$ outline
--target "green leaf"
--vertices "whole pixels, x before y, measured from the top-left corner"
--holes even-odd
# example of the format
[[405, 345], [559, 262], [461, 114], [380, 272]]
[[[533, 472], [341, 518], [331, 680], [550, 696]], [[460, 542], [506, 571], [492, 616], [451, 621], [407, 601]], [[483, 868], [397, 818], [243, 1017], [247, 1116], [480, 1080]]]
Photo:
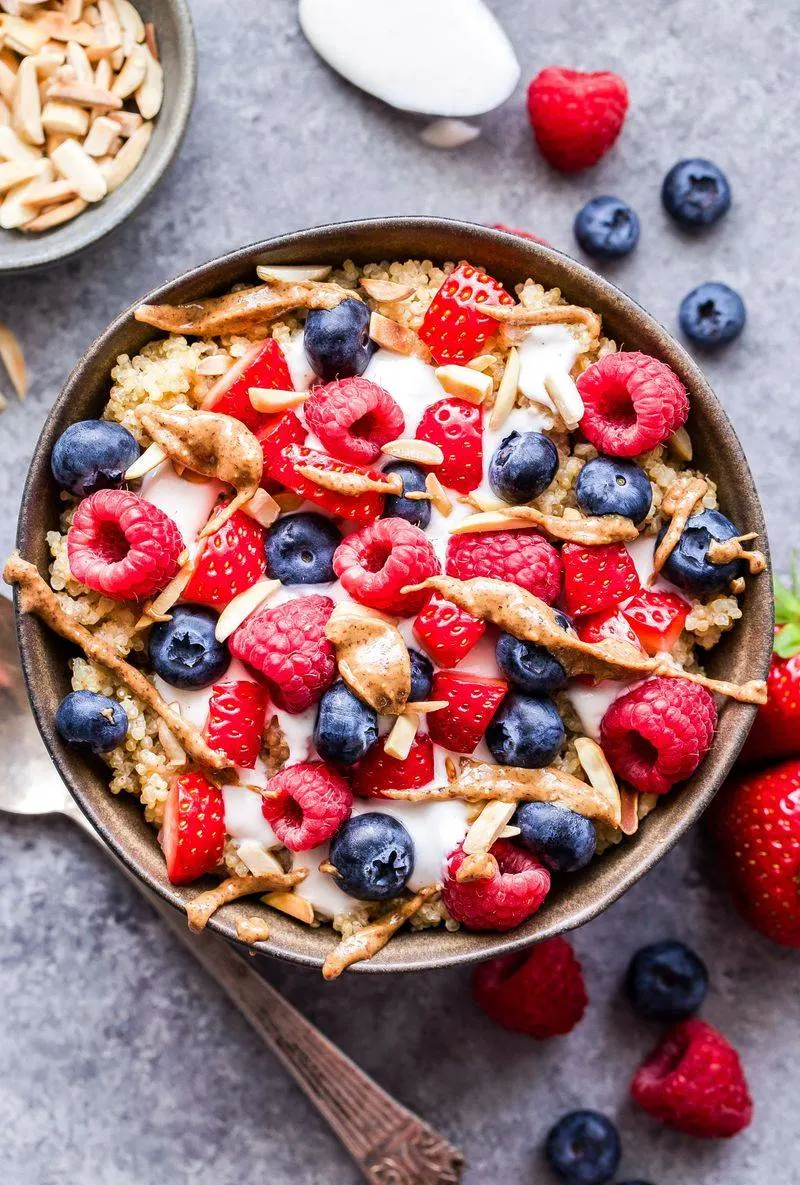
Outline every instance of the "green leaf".
[[776, 622], [781, 625], [800, 624], [800, 594], [797, 587], [797, 578], [793, 562], [792, 584], [791, 588], [784, 584], [776, 577], [774, 584]]
[[792, 657], [800, 652], [800, 624], [796, 623], [792, 623], [784, 626], [778, 633], [775, 638], [774, 647], [775, 652], [782, 658], [788, 658]]

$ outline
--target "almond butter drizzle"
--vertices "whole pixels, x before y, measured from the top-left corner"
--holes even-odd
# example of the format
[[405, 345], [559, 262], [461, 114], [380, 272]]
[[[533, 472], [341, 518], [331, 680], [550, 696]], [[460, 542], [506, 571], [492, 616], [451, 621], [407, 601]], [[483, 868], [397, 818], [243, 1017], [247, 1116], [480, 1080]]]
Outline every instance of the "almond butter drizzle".
[[766, 558], [760, 550], [745, 549], [741, 544], [757, 539], [757, 533], [752, 532], [744, 535], [733, 537], [725, 541], [712, 540], [709, 545], [707, 555], [709, 561], [713, 564], [726, 564], [740, 558], [746, 561], [751, 575], [758, 575], [766, 569]]
[[635, 540], [639, 533], [632, 521], [619, 515], [566, 517], [545, 514], [532, 506], [517, 506], [500, 507], [473, 515], [462, 521], [451, 533], [455, 534], [472, 533], [502, 529], [522, 529], [536, 526], [553, 538], [589, 546]]
[[367, 474], [329, 471], [310, 465], [300, 465], [296, 467], [297, 472], [321, 488], [350, 497], [356, 497], [363, 493], [372, 491], [397, 495], [403, 493], [403, 482], [399, 474], [389, 474], [379, 479], [372, 478]]
[[679, 479], [668, 488], [664, 495], [661, 508], [664, 514], [671, 516], [671, 520], [664, 536], [656, 549], [654, 557], [654, 569], [651, 579], [651, 584], [661, 570], [677, 544], [697, 502], [704, 496], [708, 489], [708, 483], [702, 478], [692, 478], [688, 482]]
[[252, 945], [269, 939], [269, 927], [265, 920], [255, 915], [242, 919], [238, 919], [236, 923], [236, 937], [245, 944]]
[[278, 872], [227, 878], [212, 888], [201, 893], [192, 901], [185, 906], [189, 928], [196, 932], [202, 931], [214, 913], [222, 906], [243, 896], [267, 892], [277, 889], [288, 889], [301, 882], [307, 876], [307, 869], [299, 868], [286, 873]]
[[406, 645], [397, 627], [390, 621], [354, 604], [341, 603], [334, 608], [325, 628], [326, 637], [334, 645], [339, 673], [356, 694], [381, 714], [399, 716], [404, 710], [411, 691], [410, 659]]
[[599, 337], [601, 322], [600, 316], [580, 306], [559, 305], [533, 309], [520, 305], [511, 306], [482, 304], [481, 312], [495, 320], [510, 326], [525, 327], [563, 323], [569, 324], [580, 323], [585, 325], [592, 337]]
[[337, 947], [326, 956], [322, 971], [323, 976], [327, 981], [337, 978], [353, 963], [371, 958], [386, 945], [391, 938], [403, 924], [417, 913], [424, 903], [439, 891], [438, 886], [430, 886], [422, 889], [408, 900], [397, 906], [373, 922], [340, 941]]
[[203, 337], [214, 337], [226, 334], [241, 333], [267, 324], [294, 308], [331, 309], [354, 294], [336, 284], [309, 282], [259, 285], [217, 297], [200, 300], [182, 305], [141, 305], [134, 312], [136, 320], [167, 332]]

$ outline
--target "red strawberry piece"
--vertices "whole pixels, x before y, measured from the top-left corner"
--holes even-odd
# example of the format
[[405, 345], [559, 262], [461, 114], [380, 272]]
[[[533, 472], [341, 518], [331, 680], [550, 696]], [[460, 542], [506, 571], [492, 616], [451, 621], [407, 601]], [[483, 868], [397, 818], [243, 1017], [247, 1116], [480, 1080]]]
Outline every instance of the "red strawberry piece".
[[415, 637], [439, 667], [452, 667], [464, 658], [485, 633], [486, 624], [443, 597], [438, 592], [434, 592], [423, 607], [414, 621], [413, 632]]
[[611, 72], [586, 73], [559, 67], [550, 67], [541, 71], [529, 85], [527, 98], [528, 116], [540, 151], [552, 166], [564, 172], [576, 172], [593, 166], [609, 151], [621, 131], [628, 106], [628, 92], [624, 79]]
[[430, 783], [434, 776], [433, 746], [430, 737], [424, 733], [418, 733], [413, 740], [407, 757], [403, 761], [393, 757], [384, 751], [384, 738], [379, 738], [354, 769], [352, 776], [353, 791], [362, 797], [381, 797], [385, 789], [416, 789]]
[[760, 933], [783, 946], [800, 948], [800, 772], [800, 760], [791, 760], [764, 770], [743, 774], [728, 782], [713, 806], [710, 818], [712, 832], [716, 838], [735, 905], [745, 920]]
[[631, 1097], [648, 1114], [680, 1132], [703, 1138], [727, 1138], [733, 1136], [751, 1124], [753, 1104], [738, 1054], [724, 1036], [710, 1024], [698, 1019], [690, 1019], [672, 1028], [637, 1071], [631, 1085]]
[[351, 813], [353, 800], [352, 792], [344, 778], [320, 760], [287, 766], [268, 781], [262, 804], [262, 813], [280, 841], [292, 851], [305, 851], [314, 848], [330, 839]]
[[246, 514], [238, 511], [214, 533], [204, 540], [192, 577], [183, 594], [184, 600], [221, 609], [240, 593], [250, 587], [263, 577], [265, 570], [265, 533], [262, 527]]
[[513, 299], [496, 279], [463, 261], [445, 280], [433, 299], [423, 319], [419, 332], [420, 337], [430, 349], [434, 359], [439, 364], [468, 362], [484, 350], [487, 340], [497, 331], [498, 323], [480, 311], [482, 305], [513, 305]]
[[584, 413], [579, 427], [588, 441], [605, 454], [622, 457], [633, 457], [646, 452], [665, 442], [687, 419], [689, 408], [688, 396], [684, 385], [670, 367], [654, 358], [638, 352], [619, 352], [605, 356], [585, 370], [576, 382], [584, 404]]
[[305, 427], [294, 412], [289, 411], [266, 418], [255, 434], [262, 448], [263, 464], [261, 486], [271, 491], [280, 488], [275, 479], [272, 470], [274, 461], [284, 449], [293, 444], [300, 445], [304, 444], [307, 434]]
[[271, 608], [266, 606], [246, 619], [228, 640], [231, 653], [264, 676], [276, 706], [296, 715], [316, 703], [334, 680], [336, 669], [333, 647], [325, 635], [325, 627], [333, 608], [333, 601], [327, 597], [315, 594], [298, 598]]
[[119, 601], [145, 599], [163, 588], [177, 572], [184, 546], [177, 524], [160, 509], [129, 490], [101, 489], [84, 499], [76, 509], [67, 537], [68, 562], [73, 577], [87, 587]]
[[775, 581], [775, 612], [778, 625], [767, 682], [768, 700], [760, 708], [742, 754], [743, 761], [752, 762], [800, 755], [800, 584], [795, 573], [790, 587]]
[[529, 231], [523, 229], [511, 227], [504, 224], [492, 224], [494, 229], [521, 237], [545, 246], [551, 247], [552, 244]]
[[176, 885], [187, 884], [214, 870], [222, 860], [226, 834], [224, 804], [221, 790], [197, 771], [175, 776], [170, 783], [164, 813], [163, 823], [159, 838], [165, 857], [169, 882]]
[[431, 405], [424, 411], [415, 436], [438, 446], [444, 455], [444, 462], [435, 469], [436, 475], [442, 484], [460, 493], [468, 493], [478, 487], [482, 481], [483, 463], [482, 443], [483, 415], [482, 408], [460, 399], [446, 398]]
[[450, 536], [445, 564], [447, 574], [463, 580], [479, 577], [490, 577], [519, 585], [552, 606], [558, 598], [561, 590], [562, 566], [558, 551], [534, 530], [523, 529], [518, 531], [500, 531]]
[[603, 612], [579, 619], [574, 625], [579, 638], [584, 642], [595, 643], [610, 639], [616, 639], [623, 640], [641, 649], [639, 640], [631, 625], [626, 619], [621, 610], [614, 606]]
[[588, 1001], [581, 967], [570, 945], [564, 938], [556, 937], [537, 944], [530, 950], [496, 957], [479, 964], [473, 971], [473, 993], [476, 1003], [493, 1021], [502, 1027], [540, 1040], [569, 1033], [582, 1018]]
[[536, 912], [543, 902], [550, 888], [550, 874], [529, 853], [505, 840], [498, 840], [490, 850], [498, 865], [497, 871], [492, 877], [460, 882], [456, 879], [457, 872], [466, 857], [460, 845], [448, 858], [448, 868], [442, 890], [442, 900], [451, 916], [469, 930], [503, 932], [520, 925]]
[[674, 593], [655, 590], [642, 590], [631, 599], [623, 604], [621, 611], [632, 627], [644, 651], [651, 655], [672, 650], [680, 637], [691, 607], [684, 599]]
[[247, 769], [253, 769], [260, 752], [266, 712], [269, 701], [268, 691], [263, 685], [247, 680], [234, 680], [214, 685], [209, 703], [209, 712], [205, 728], [205, 737], [211, 747], [224, 753], [232, 764]]
[[564, 571], [564, 602], [567, 613], [571, 616], [595, 615], [616, 607], [635, 593], [641, 585], [632, 557], [622, 542], [603, 545], [585, 546], [577, 544], [565, 544], [561, 553]]
[[655, 677], [645, 681], [615, 700], [607, 710], [601, 722], [600, 741], [604, 753], [614, 773], [641, 793], [663, 794], [692, 775], [710, 747], [716, 726], [717, 714], [713, 698], [705, 688], [680, 678]]
[[509, 687], [504, 681], [467, 673], [440, 670], [435, 673], [432, 681], [431, 700], [447, 700], [448, 706], [428, 715], [428, 728], [433, 741], [457, 753], [470, 754], [474, 752], [507, 692]]
[[290, 391], [294, 389], [286, 359], [276, 339], [270, 338], [256, 346], [235, 363], [210, 389], [203, 403], [203, 408], [236, 417], [254, 432], [268, 417], [253, 408], [249, 396], [249, 389], [253, 387]]
[[336, 458], [359, 465], [367, 465], [379, 459], [383, 445], [402, 437], [405, 424], [402, 410], [390, 394], [377, 384], [358, 376], [352, 376], [313, 388], [304, 405], [306, 421], [310, 429], [320, 440], [328, 452]]
[[307, 447], [291, 444], [273, 456], [270, 466], [270, 475], [282, 485], [309, 501], [313, 502], [331, 515], [358, 523], [370, 523], [379, 518], [383, 509], [384, 497], [380, 492], [370, 491], [352, 496], [325, 489], [298, 471], [298, 466], [309, 466], [329, 472], [365, 475], [379, 481], [383, 477], [379, 471], [358, 467], [336, 459]]
[[334, 553], [333, 568], [342, 586], [353, 599], [366, 606], [399, 616], [411, 615], [419, 609], [427, 597], [427, 591], [403, 592], [404, 587], [418, 584], [440, 572], [440, 565], [432, 546], [422, 530], [403, 519], [390, 517], [379, 520], [346, 537]]

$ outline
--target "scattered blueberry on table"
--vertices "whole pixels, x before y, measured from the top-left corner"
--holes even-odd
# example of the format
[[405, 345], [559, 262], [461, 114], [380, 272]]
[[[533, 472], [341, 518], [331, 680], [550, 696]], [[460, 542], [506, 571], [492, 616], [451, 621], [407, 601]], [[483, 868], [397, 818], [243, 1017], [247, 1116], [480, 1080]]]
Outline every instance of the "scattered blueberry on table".
[[614, 1176], [621, 1157], [621, 1145], [617, 1129], [610, 1119], [600, 1113], [589, 1110], [581, 1110], [567, 1113], [551, 1129], [546, 1139], [545, 1155], [555, 1175], [566, 1185], [604, 1185]]
[[83, 497], [101, 488], [114, 488], [121, 485], [126, 471], [140, 455], [140, 448], [132, 434], [119, 424], [104, 420], [83, 420], [70, 425], [57, 440], [51, 454], [51, 470], [58, 485], [78, 497]]
[[55, 716], [56, 729], [65, 741], [90, 750], [95, 753], [103, 753], [115, 748], [124, 741], [128, 728], [128, 718], [122, 706], [116, 701], [106, 696], [87, 690], [71, 691], [60, 703]]
[[707, 159], [693, 158], [677, 162], [669, 171], [663, 181], [661, 194], [664, 207], [669, 215], [680, 225], [687, 228], [698, 228], [711, 225], [723, 216], [731, 205], [731, 190], [726, 176], [717, 165]]
[[414, 868], [414, 843], [407, 829], [394, 817], [377, 812], [371, 812], [350, 818], [341, 826], [331, 842], [330, 861], [338, 872], [337, 883], [344, 892], [360, 900], [385, 900], [396, 896], [402, 892]]
[[694, 344], [708, 348], [712, 348], [732, 342], [743, 330], [746, 319], [746, 308], [740, 295], [727, 285], [717, 282], [707, 282], [692, 290], [682, 301], [679, 310], [679, 322], [681, 330]]
[[609, 195], [602, 195], [587, 202], [578, 213], [574, 222], [575, 237], [583, 251], [594, 258], [608, 260], [624, 257], [636, 247], [640, 236], [640, 221], [634, 210], [622, 199]]
[[649, 1020], [675, 1022], [687, 1019], [697, 1012], [704, 1001], [708, 988], [708, 974], [704, 963], [694, 951], [680, 941], [664, 941], [643, 947], [633, 956], [628, 969], [625, 984], [626, 993], [636, 1013]]

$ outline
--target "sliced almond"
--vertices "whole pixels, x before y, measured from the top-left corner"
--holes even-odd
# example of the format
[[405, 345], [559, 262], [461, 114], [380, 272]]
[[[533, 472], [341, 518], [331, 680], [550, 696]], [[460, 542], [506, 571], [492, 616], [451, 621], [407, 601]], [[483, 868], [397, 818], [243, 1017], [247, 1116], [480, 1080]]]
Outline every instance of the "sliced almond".
[[441, 700], [430, 700], [426, 701], [409, 701], [406, 706], [407, 710], [419, 714], [425, 714], [443, 710], [449, 706], [449, 701]]
[[408, 299], [416, 290], [414, 286], [382, 279], [362, 277], [359, 281], [360, 285], [369, 296], [380, 303], [395, 303]]
[[145, 43], [151, 55], [156, 61], [160, 61], [160, 56], [155, 27], [152, 22], [145, 23]]
[[518, 826], [512, 825], [508, 825], [503, 828], [498, 837], [500, 839], [511, 839], [515, 838], [521, 834], [521, 830]]
[[137, 45], [129, 57], [112, 85], [112, 93], [123, 101], [133, 95], [144, 82], [148, 68], [148, 51], [143, 45]]
[[489, 423], [490, 429], [495, 430], [500, 429], [515, 405], [518, 389], [521, 366], [518, 350], [513, 346], [509, 351], [503, 375], [499, 385], [494, 405], [490, 414]]
[[453, 506], [452, 502], [437, 476], [433, 473], [428, 473], [426, 480], [426, 487], [431, 503], [443, 516], [447, 517], [451, 514]]
[[626, 787], [620, 789], [621, 809], [620, 829], [624, 835], [629, 836], [634, 835], [638, 829], [639, 821], [638, 809], [639, 803], [639, 793]]
[[107, 184], [109, 193], [115, 192], [133, 172], [141, 160], [152, 136], [153, 123], [144, 123], [122, 146], [112, 162], [103, 165], [102, 172]]
[[515, 812], [517, 804], [495, 800], [486, 804], [478, 817], [469, 829], [463, 843], [463, 850], [467, 855], [488, 851], [492, 846]]
[[85, 140], [83, 146], [88, 155], [98, 158], [114, 154], [121, 144], [120, 126], [105, 116], [100, 116], [95, 119]]
[[89, 61], [84, 47], [73, 41], [66, 44], [66, 60], [73, 69], [79, 82], [88, 85], [94, 85], [94, 71]]
[[419, 721], [418, 715], [407, 708], [396, 720], [384, 743], [384, 750], [387, 755], [401, 761], [405, 760], [408, 756], [418, 729]]
[[38, 161], [34, 159], [27, 161], [10, 161], [0, 164], [0, 194], [4, 194], [9, 190], [26, 182], [38, 176]]
[[427, 441], [410, 438], [400, 438], [384, 445], [380, 451], [384, 454], [400, 460], [410, 461], [427, 466], [441, 466], [444, 461], [444, 454], [438, 446]]
[[11, 111], [10, 107], [4, 99], [0, 96], [0, 131], [5, 127], [10, 127], [11, 121]]
[[243, 840], [237, 846], [236, 851], [238, 856], [253, 875], [262, 875], [272, 872], [282, 872], [281, 866], [275, 856], [256, 840]]
[[[50, 98], [44, 105], [42, 112], [42, 123], [45, 130], [48, 134], [57, 133], [67, 137], [82, 139], [87, 133], [90, 121], [89, 112], [71, 103], [63, 102]], [[59, 145], [53, 144], [53, 148]]]
[[685, 462], [691, 462], [693, 458], [693, 447], [691, 439], [688, 432], [685, 427], [681, 427], [674, 432], [667, 442], [667, 446], [672, 455]]
[[144, 42], [145, 38], [145, 27], [139, 12], [129, 0], [114, 0], [116, 10], [122, 33], [122, 47], [127, 57], [131, 52], [136, 44]]
[[83, 107], [94, 108], [102, 110], [119, 109], [122, 105], [122, 100], [111, 91], [103, 90], [92, 83], [86, 84], [77, 82], [73, 83], [63, 83], [53, 82], [48, 89], [48, 98], [65, 103], [73, 103]]
[[565, 425], [571, 431], [576, 429], [583, 417], [585, 409], [583, 401], [575, 382], [565, 370], [557, 370], [546, 373], [543, 380], [544, 387]]
[[276, 891], [265, 895], [262, 899], [264, 903], [281, 912], [307, 925], [314, 925], [314, 912], [313, 907], [309, 901], [293, 892]]
[[105, 39], [108, 44], [115, 47], [121, 47], [123, 35], [117, 8], [113, 0], [97, 0], [97, 6], [102, 24]]
[[128, 482], [137, 480], [146, 475], [167, 459], [167, 453], [157, 443], [151, 443], [124, 473], [124, 480]]
[[[38, 54], [33, 56], [38, 78], [42, 82], [59, 75], [65, 68], [66, 53], [63, 49], [51, 50], [46, 47]], [[77, 76], [73, 67], [68, 65], [69, 73], [67, 77], [77, 80]]]
[[7, 61], [0, 58], [0, 95], [6, 103], [13, 104], [14, 97], [16, 90], [16, 72]]
[[81, 20], [84, 4], [84, 0], [64, 0], [64, 9], [70, 22], [75, 23]]
[[164, 91], [164, 82], [162, 66], [150, 51], [146, 48], [146, 70], [144, 80], [136, 91], [136, 102], [143, 119], [148, 120], [154, 119], [162, 107]]
[[250, 402], [255, 410], [272, 414], [290, 409], [301, 405], [308, 398], [309, 392], [299, 391], [282, 391], [256, 387], [250, 387], [248, 391]]
[[20, 227], [26, 222], [30, 220], [31, 213], [30, 208], [24, 204], [28, 197], [37, 193], [43, 184], [48, 184], [54, 180], [54, 170], [50, 161], [42, 159], [38, 164], [39, 172], [38, 177], [8, 192], [0, 205], [0, 226], [4, 229], [12, 229]]
[[49, 34], [42, 28], [39, 17], [35, 22], [24, 18], [7, 15], [2, 18], [2, 34], [5, 45], [24, 57], [37, 54], [43, 47], [49, 39]]
[[433, 121], [425, 126], [419, 133], [421, 140], [427, 145], [438, 149], [449, 150], [461, 147], [475, 140], [480, 134], [480, 127], [460, 119], [452, 118], [440, 118]]
[[[108, 113], [108, 118], [119, 125], [121, 135], [125, 139], [132, 137], [134, 133], [140, 129], [143, 125], [142, 117], [137, 112], [121, 111], [113, 111]], [[98, 72], [100, 67], [98, 64]]]
[[490, 375], [463, 366], [451, 365], [436, 368], [436, 376], [444, 391], [450, 395], [457, 397], [476, 405], [481, 404], [492, 393], [493, 384]]
[[17, 72], [16, 89], [12, 106], [12, 116], [15, 128], [22, 137], [30, 143], [39, 145], [44, 143], [44, 133], [41, 116], [41, 107], [35, 63], [32, 58], [23, 58]]
[[87, 209], [88, 203], [79, 197], [44, 209], [42, 213], [23, 224], [21, 229], [27, 232], [41, 232], [62, 225], [76, 217]]
[[[103, 58], [98, 62], [94, 71], [93, 82], [94, 86], [106, 91], [110, 91], [114, 80], [114, 76], [111, 64], [108, 58]], [[109, 110], [108, 114], [112, 113]]]
[[282, 507], [269, 493], [259, 488], [249, 501], [241, 507], [242, 511], [265, 529], [271, 526], [276, 520], [281, 512]]
[[264, 264], [257, 266], [256, 271], [258, 277], [265, 282], [294, 283], [308, 281], [325, 281], [332, 272], [332, 267], [328, 265], [301, 265], [281, 266]]
[[[163, 719], [159, 718], [157, 724], [157, 730], [158, 736], [167, 757], [167, 765], [174, 769], [184, 767], [187, 762], [186, 752]], [[180, 704], [176, 700], [169, 705], [177, 715], [181, 714]]]
[[215, 636], [218, 642], [224, 642], [250, 615], [258, 610], [281, 586], [279, 581], [273, 580], [264, 580], [257, 583], [236, 596], [228, 603], [218, 618], [215, 629]]
[[227, 372], [233, 363], [233, 359], [229, 355], [223, 354], [215, 354], [204, 357], [200, 360], [196, 367], [196, 373], [205, 376], [219, 376]]
[[[39, 13], [35, 19], [38, 35], [45, 35], [42, 44], [50, 39], [61, 42], [75, 41], [87, 48], [99, 46], [102, 42], [94, 27], [85, 19], [75, 22], [69, 20], [67, 14], [51, 11]], [[103, 46], [109, 51], [113, 47]]]
[[98, 27], [101, 23], [101, 18], [99, 10], [96, 4], [89, 4], [84, 7], [83, 18], [93, 27]]
[[100, 200], [108, 193], [106, 180], [95, 161], [88, 155], [77, 141], [68, 139], [51, 153], [51, 160], [60, 174], [67, 180], [73, 183], [79, 196], [86, 202], [95, 202]]
[[0, 360], [3, 364], [13, 385], [19, 399], [23, 400], [27, 393], [27, 374], [25, 360], [19, 340], [10, 328], [4, 324], [0, 323]]
[[415, 332], [376, 312], [372, 312], [370, 319], [369, 337], [379, 345], [392, 351], [407, 356], [416, 356], [425, 361], [430, 361], [430, 352]]
[[136, 630], [142, 630], [149, 627], [153, 622], [169, 620], [168, 614], [180, 598], [191, 579], [194, 571], [194, 563], [186, 561], [182, 563], [181, 568], [158, 595], [143, 606], [142, 614], [136, 624]]
[[496, 361], [495, 355], [490, 354], [482, 354], [471, 360], [466, 364], [468, 368], [482, 372], [488, 370]]
[[614, 775], [599, 744], [589, 737], [578, 737], [575, 741], [575, 748], [582, 767], [593, 788], [611, 801], [619, 797], [619, 788]]

